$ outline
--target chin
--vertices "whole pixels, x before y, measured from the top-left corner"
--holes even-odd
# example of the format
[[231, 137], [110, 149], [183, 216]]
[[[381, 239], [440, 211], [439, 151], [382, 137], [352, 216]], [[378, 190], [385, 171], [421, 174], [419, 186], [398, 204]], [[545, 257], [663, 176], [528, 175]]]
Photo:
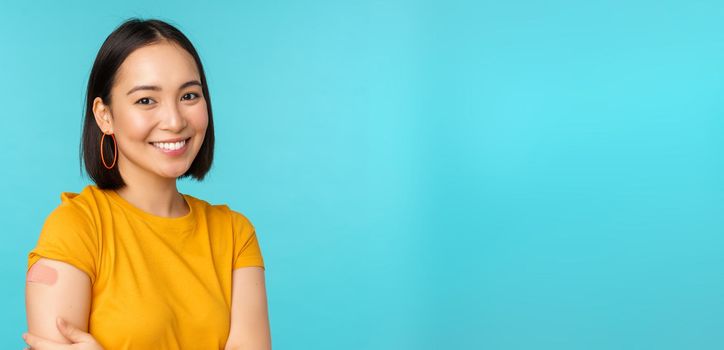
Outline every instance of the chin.
[[175, 179], [181, 176], [188, 171], [188, 168], [185, 169], [176, 171], [169, 171], [159, 172], [158, 175], [162, 177]]

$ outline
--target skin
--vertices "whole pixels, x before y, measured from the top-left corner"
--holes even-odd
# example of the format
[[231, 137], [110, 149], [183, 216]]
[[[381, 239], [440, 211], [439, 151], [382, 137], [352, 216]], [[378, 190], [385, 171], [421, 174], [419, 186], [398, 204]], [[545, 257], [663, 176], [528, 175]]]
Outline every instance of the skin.
[[[200, 84], [185, 85], [191, 81], [201, 82], [193, 56], [175, 44], [164, 40], [138, 49], [129, 55], [119, 68], [111, 94], [111, 103], [105, 103], [99, 96], [93, 100], [93, 111], [98, 128], [107, 134], [114, 133], [118, 151], [117, 166], [127, 186], [115, 191], [123, 198], [141, 210], [161, 217], [178, 217], [186, 215], [190, 209], [176, 187], [176, 179], [187, 171], [201, 147], [208, 124], [206, 101]], [[85, 294], [90, 292], [90, 282], [86, 274], [67, 263], [41, 258], [32, 268], [27, 281], [26, 300], [76, 300], [76, 305], [65, 305], [68, 309], [83, 310], [69, 315], [74, 328], [51, 330], [45, 316], [36, 328], [49, 338], [34, 334], [30, 315], [40, 313], [32, 303], [28, 303], [29, 329], [27, 343], [35, 349], [102, 349], [87, 331], [87, 326], [90, 295], [80, 297], [61, 286], [69, 283], [76, 289], [81, 288]], [[232, 311], [231, 328], [225, 349], [271, 349], [271, 344], [263, 268], [258, 267], [246, 267], [233, 270]], [[179, 138], [189, 138], [184, 155], [170, 157], [149, 143]], [[157, 86], [156, 90], [142, 89], [127, 93], [135, 87], [147, 85]], [[112, 154], [104, 155], [108, 164], [112, 162]], [[63, 318], [63, 309], [55, 313]], [[41, 321], [41, 315], [32, 317]]]

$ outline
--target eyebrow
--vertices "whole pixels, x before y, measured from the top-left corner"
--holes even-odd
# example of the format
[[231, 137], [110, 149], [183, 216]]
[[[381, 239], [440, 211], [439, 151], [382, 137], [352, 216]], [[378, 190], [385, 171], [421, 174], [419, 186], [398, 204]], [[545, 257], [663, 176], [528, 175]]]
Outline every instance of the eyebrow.
[[[140, 90], [149, 90], [158, 91], [162, 90], [161, 87], [153, 85], [140, 85], [134, 87], [127, 92], [127, 96], [134, 92]], [[197, 80], [192, 80], [182, 84], [179, 88], [179, 90], [180, 90], [193, 85], [202, 86], [202, 84]]]

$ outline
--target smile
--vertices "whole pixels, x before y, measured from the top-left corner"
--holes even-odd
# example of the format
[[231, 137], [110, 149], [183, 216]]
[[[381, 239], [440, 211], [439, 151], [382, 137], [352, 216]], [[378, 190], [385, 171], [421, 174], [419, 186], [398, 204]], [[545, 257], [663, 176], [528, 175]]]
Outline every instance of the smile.
[[171, 143], [163, 142], [154, 142], [148, 143], [167, 154], [179, 154], [183, 152], [187, 147], [186, 147], [190, 138], [180, 141]]

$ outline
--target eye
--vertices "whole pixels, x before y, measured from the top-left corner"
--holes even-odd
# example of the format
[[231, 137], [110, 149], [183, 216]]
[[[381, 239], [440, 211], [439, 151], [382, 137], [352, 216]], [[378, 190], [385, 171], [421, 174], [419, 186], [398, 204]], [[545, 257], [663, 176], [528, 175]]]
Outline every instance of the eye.
[[141, 103], [140, 104], [146, 105], [150, 104], [148, 103], [142, 102], [143, 101], [150, 101], [151, 99], [147, 97], [143, 97], [145, 98], [142, 98], [136, 101], [136, 105], [137, 103], [138, 105], [140, 101]]
[[192, 99], [194, 99], [198, 98], [199, 95], [195, 93], [191, 92], [192, 93], [188, 93], [183, 96], [185, 98], [186, 96], [190, 96], [191, 95], [196, 96]]

